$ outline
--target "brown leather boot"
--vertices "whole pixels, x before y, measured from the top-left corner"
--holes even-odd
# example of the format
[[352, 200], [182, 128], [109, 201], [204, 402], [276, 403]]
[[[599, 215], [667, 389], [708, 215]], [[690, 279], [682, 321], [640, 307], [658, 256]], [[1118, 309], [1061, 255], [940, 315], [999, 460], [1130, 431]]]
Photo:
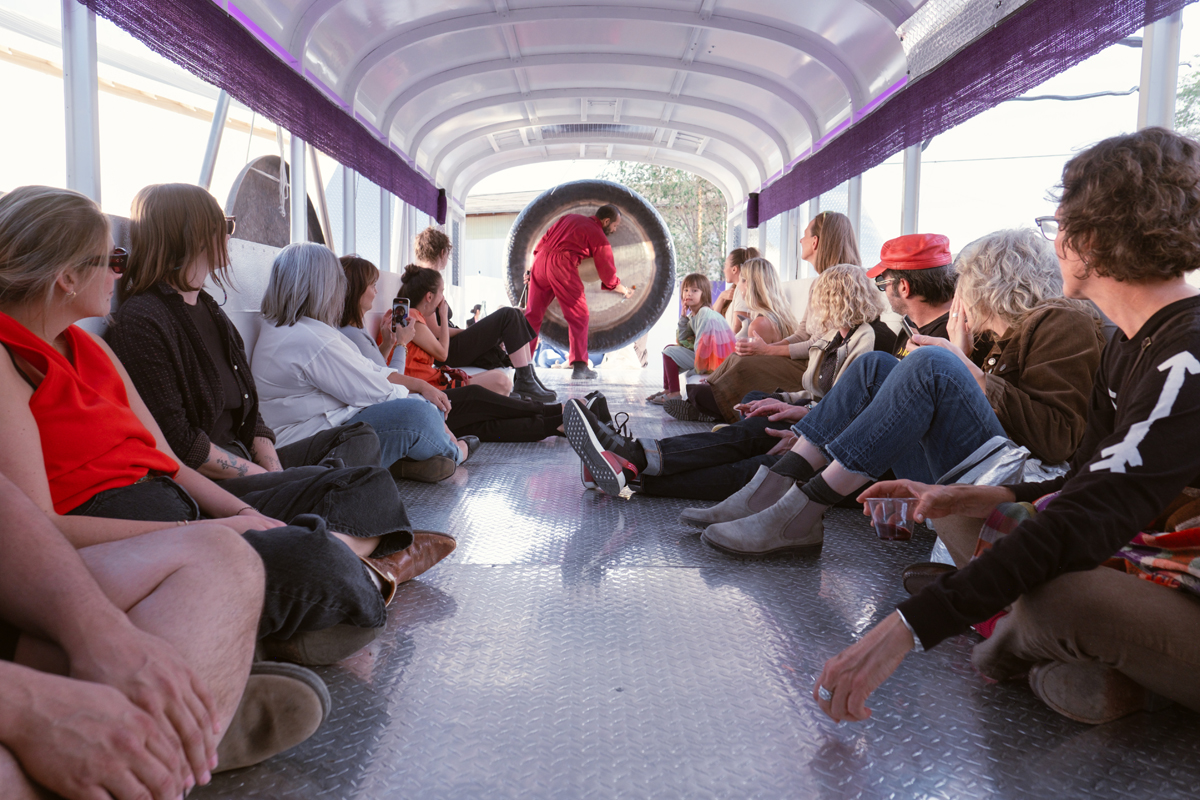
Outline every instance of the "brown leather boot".
[[422, 574], [453, 552], [456, 547], [456, 540], [451, 536], [438, 532], [413, 530], [413, 543], [403, 550], [382, 558], [359, 557], [382, 581], [385, 599], [385, 604], [390, 603], [398, 585]]

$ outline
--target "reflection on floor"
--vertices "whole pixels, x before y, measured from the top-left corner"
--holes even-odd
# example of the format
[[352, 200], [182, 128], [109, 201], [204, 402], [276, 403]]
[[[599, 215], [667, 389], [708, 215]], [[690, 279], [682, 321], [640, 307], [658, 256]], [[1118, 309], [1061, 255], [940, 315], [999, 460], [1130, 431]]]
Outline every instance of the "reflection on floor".
[[[401, 588], [384, 635], [367, 651], [321, 672], [332, 692], [335, 710], [321, 731], [302, 747], [254, 768], [220, 776], [196, 798], [737, 798], [1194, 797], [1200, 782], [1200, 717], [1177, 708], [1093, 728], [1072, 722], [1044, 708], [1023, 684], [987, 684], [969, 665], [973, 634], [952, 639], [928, 654], [910, 656], [874, 699], [872, 720], [839, 726], [821, 714], [810, 693], [824, 662], [885, 615], [904, 597], [899, 570], [927, 555], [934, 537], [921, 531], [908, 543], [880, 542], [863, 516], [837, 509], [828, 518], [822, 556], [745, 563], [711, 550], [676, 518], [687, 502], [635, 496], [607, 497], [581, 488], [578, 461], [563, 438], [533, 444], [485, 444], [468, 465], [440, 486], [404, 485], [413, 524], [456, 535], [459, 550], [430, 574]], [[600, 385], [614, 410], [630, 410], [634, 435], [655, 437], [702, 430], [703, 426], [673, 421], [641, 400], [655, 389], [656, 371], [602, 372]], [[542, 370], [543, 379], [565, 399], [597, 387], [568, 381], [561, 371]]]

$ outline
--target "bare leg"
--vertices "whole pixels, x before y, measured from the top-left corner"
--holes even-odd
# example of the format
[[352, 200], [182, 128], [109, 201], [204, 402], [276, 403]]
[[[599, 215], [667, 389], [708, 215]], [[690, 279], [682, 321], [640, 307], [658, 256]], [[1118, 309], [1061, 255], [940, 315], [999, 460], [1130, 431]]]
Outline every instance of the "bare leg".
[[[172, 644], [208, 687], [217, 704], [219, 725], [224, 732], [238, 705], [249, 673], [263, 600], [264, 576], [261, 562], [247, 543], [235, 532], [220, 525], [200, 523], [86, 548], [79, 551], [87, 567], [110, 600], [129, 617], [135, 626]], [[36, 668], [49, 667], [49, 671], [62, 672], [67, 660], [58, 646], [24, 635], [19, 640], [15, 661]]]
[[516, 368], [521, 368], [530, 364], [531, 360], [530, 345], [527, 343], [513, 353], [509, 353], [509, 358], [512, 364]]
[[828, 463], [825, 457], [818, 448], [810, 443], [801, 436], [792, 447], [792, 452], [796, 453], [806, 460], [816, 470], [820, 470]]
[[478, 375], [472, 376], [470, 384], [480, 386], [507, 397], [512, 392], [512, 381], [504, 371], [500, 370], [490, 370]]
[[870, 482], [869, 478], [845, 469], [841, 464], [835, 461], [824, 469], [821, 474], [828, 486], [834, 491], [841, 495], [848, 495]]
[[344, 543], [357, 555], [365, 557], [370, 555], [378, 547], [381, 537], [358, 538], [337, 532], [330, 532], [337, 538]]
[[47, 800], [51, 797], [33, 785], [25, 776], [16, 760], [7, 749], [0, 745], [0, 796], [8, 800]]

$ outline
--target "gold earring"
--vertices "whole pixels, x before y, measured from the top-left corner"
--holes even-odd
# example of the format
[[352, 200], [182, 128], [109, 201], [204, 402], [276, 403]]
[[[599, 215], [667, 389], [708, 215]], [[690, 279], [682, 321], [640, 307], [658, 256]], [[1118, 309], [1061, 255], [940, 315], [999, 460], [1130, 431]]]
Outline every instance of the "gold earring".
[[75, 297], [76, 296], [76, 292], [75, 291], [71, 291], [66, 295], [66, 299], [69, 300]]

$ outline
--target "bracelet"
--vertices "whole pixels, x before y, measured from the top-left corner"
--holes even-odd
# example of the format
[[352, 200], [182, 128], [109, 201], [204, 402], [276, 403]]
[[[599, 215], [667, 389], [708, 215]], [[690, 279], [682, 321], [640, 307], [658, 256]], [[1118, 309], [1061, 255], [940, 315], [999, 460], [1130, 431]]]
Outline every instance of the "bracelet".
[[246, 510], [257, 511], [251, 506], [246, 506], [239, 509], [233, 516], [241, 515], [242, 512]]
[[185, 520], [180, 520], [175, 522], [176, 527], [180, 527], [189, 525], [191, 521]]

